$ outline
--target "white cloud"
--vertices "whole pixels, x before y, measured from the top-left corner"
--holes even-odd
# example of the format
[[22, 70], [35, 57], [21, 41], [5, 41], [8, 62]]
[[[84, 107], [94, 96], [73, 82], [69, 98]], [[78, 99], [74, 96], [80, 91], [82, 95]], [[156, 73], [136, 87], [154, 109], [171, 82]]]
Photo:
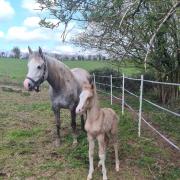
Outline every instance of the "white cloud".
[[[41, 19], [40, 17], [36, 16], [30, 16], [32, 17], [28, 17], [24, 20], [23, 25], [27, 27], [35, 28], [39, 27], [39, 23]], [[48, 19], [46, 20], [55, 24], [59, 22], [59, 20], [55, 19]]]
[[31, 27], [39, 27], [40, 18], [36, 16], [31, 16], [33, 17], [29, 17], [24, 20], [24, 23], [23, 21], [24, 26]]
[[81, 49], [77, 47], [73, 47], [72, 45], [68, 44], [64, 44], [56, 46], [53, 50], [54, 53], [65, 54], [73, 55], [78, 54], [79, 54], [82, 49]]
[[11, 18], [15, 13], [15, 12], [10, 3], [6, 0], [0, 0], [0, 22], [2, 20]]
[[17, 26], [13, 27], [9, 28], [9, 29], [6, 36], [7, 40], [12, 41], [20, 41], [24, 42], [31, 41], [40, 41], [47, 40], [53, 37], [50, 36], [46, 36], [48, 35], [46, 33], [41, 30], [43, 29], [37, 28], [33, 30], [28, 30], [28, 28], [23, 26], [21, 26], [17, 27], [19, 26], [15, 27]]
[[3, 38], [4, 36], [4, 32], [0, 31], [0, 38]]
[[[46, 41], [48, 40], [52, 42], [58, 42], [62, 41], [62, 37], [61, 35], [64, 30], [64, 26], [62, 25], [56, 29], [52, 30], [47, 28], [39, 27], [38, 23], [39, 23], [40, 18], [35, 16], [33, 16], [25, 19], [23, 23], [23, 26], [14, 26], [9, 28], [6, 35], [6, 39], [10, 41], [20, 41], [24, 42], [35, 41]], [[70, 23], [67, 29], [67, 35], [65, 40], [67, 42], [73, 37], [77, 35], [81, 30], [77, 28], [73, 27], [76, 25], [72, 23]], [[57, 22], [57, 20], [53, 19], [48, 19], [52, 22]]]
[[33, 13], [37, 12], [38, 8], [39, 10], [41, 5], [34, 0], [23, 0], [22, 3], [22, 8], [26, 9], [32, 13]]

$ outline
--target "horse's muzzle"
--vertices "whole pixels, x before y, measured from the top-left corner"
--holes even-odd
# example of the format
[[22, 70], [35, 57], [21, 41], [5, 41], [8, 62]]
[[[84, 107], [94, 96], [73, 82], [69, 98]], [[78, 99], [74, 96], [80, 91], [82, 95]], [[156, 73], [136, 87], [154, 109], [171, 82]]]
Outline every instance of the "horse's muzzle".
[[39, 92], [39, 84], [38, 86], [34, 86], [36, 85], [31, 81], [29, 79], [25, 79], [24, 83], [22, 84], [24, 84], [24, 88], [29, 91], [31, 91], [36, 90], [34, 91]]

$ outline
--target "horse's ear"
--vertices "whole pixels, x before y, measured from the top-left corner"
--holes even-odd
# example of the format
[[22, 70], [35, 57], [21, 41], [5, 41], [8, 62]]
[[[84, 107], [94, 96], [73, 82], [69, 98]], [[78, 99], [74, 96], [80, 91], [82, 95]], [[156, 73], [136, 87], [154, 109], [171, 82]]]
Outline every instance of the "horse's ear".
[[43, 53], [41, 47], [39, 47], [39, 54], [43, 59]]
[[29, 45], [28, 48], [29, 54], [32, 54], [33, 52], [31, 48], [30, 47]]

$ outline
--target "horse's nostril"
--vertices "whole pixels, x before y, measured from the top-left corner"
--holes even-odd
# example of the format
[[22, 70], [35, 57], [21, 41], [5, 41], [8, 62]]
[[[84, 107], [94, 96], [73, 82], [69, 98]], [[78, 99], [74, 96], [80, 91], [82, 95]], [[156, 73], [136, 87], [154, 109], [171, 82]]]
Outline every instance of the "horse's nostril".
[[29, 83], [28, 82], [28, 87], [31, 88], [31, 84]]

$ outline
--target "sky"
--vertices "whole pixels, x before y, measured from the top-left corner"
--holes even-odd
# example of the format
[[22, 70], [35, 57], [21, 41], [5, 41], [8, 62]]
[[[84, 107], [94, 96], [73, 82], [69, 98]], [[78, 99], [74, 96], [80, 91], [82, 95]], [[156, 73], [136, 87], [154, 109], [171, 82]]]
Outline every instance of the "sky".
[[[39, 24], [41, 13], [34, 9], [37, 9], [39, 5], [33, 0], [0, 0], [0, 51], [11, 51], [14, 46], [18, 46], [22, 52], [27, 52], [28, 45], [35, 50], [40, 46], [45, 50], [50, 52], [54, 52], [62, 54], [78, 54], [84, 51], [79, 47], [75, 47], [70, 43], [70, 39], [77, 36], [78, 33], [82, 32], [82, 30], [75, 22], [71, 22], [68, 27], [69, 31], [66, 38], [66, 42], [64, 44], [62, 41], [61, 35], [64, 29], [64, 25], [62, 24], [57, 28], [53, 30], [51, 29], [40, 27]], [[87, 54], [92, 54], [92, 51], [86, 51]], [[50, 20], [55, 22], [58, 20], [52, 19]]]

